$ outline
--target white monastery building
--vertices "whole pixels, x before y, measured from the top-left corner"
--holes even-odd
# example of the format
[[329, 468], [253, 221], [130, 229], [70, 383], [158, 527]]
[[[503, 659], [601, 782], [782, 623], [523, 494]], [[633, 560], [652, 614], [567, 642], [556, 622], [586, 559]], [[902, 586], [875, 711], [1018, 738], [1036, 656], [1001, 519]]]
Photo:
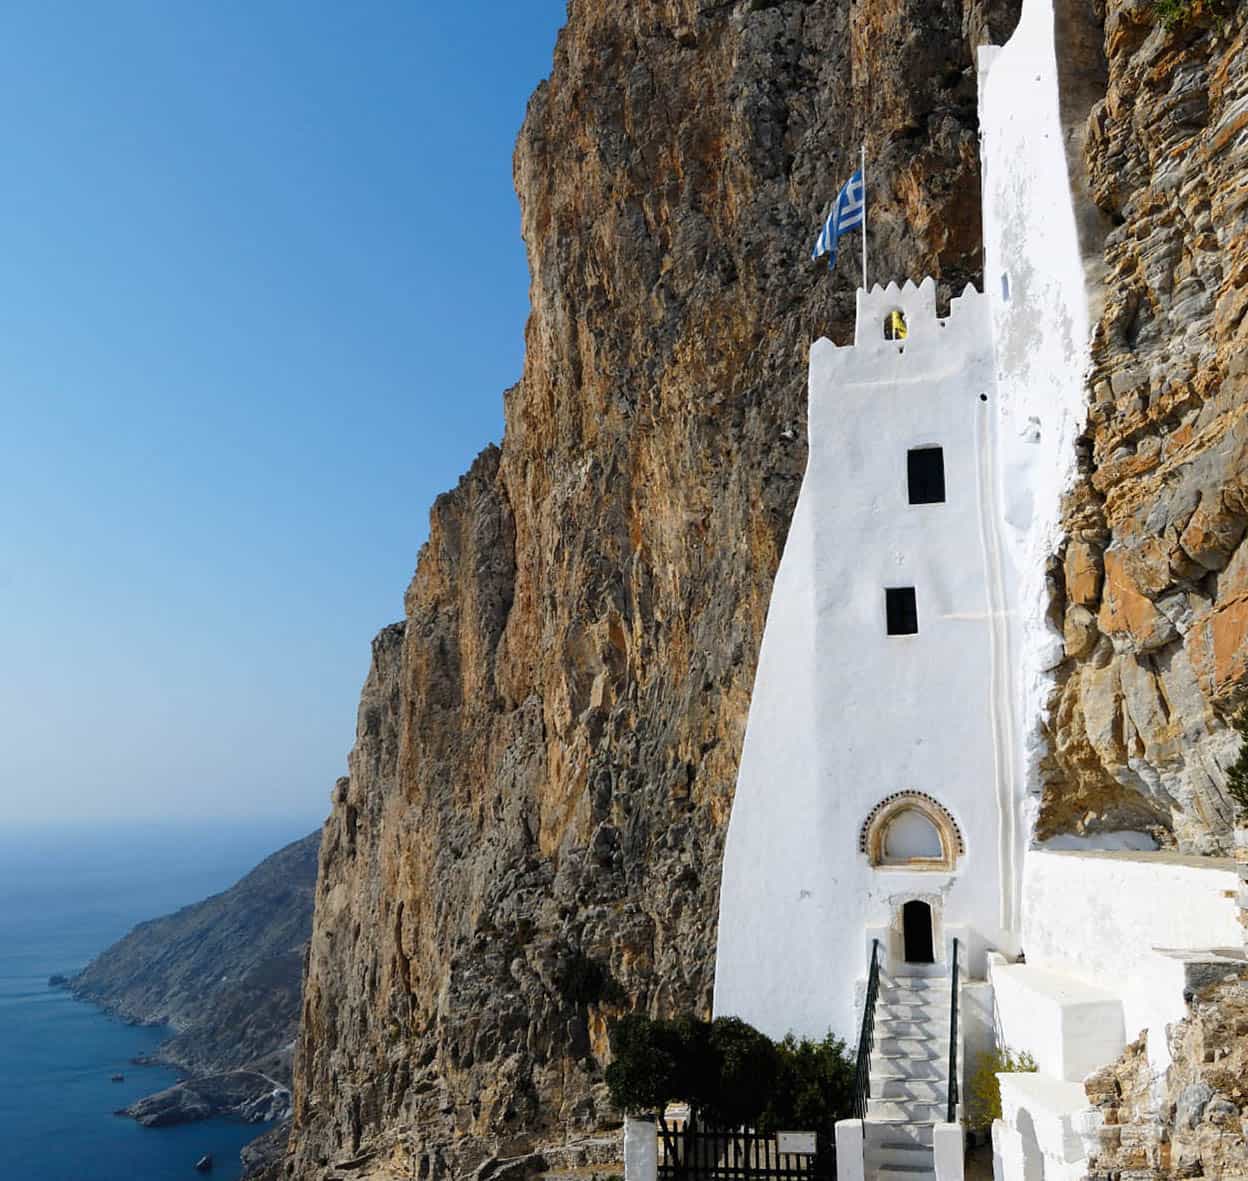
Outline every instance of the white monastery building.
[[858, 292], [855, 343], [814, 342], [809, 361], [809, 462], [769, 607], [724, 857], [715, 992], [716, 1015], [738, 1015], [772, 1036], [836, 1034], [860, 1050], [866, 1093], [860, 1118], [837, 1125], [839, 1178], [962, 1178], [963, 1113], [959, 1087], [992, 1045], [1032, 1054], [1039, 1072], [1001, 1075], [1004, 1118], [993, 1127], [994, 1169], [1000, 1181], [1081, 1178], [1099, 1125], [1080, 1083], [1145, 1031], [1159, 1081], [1169, 1063], [1164, 1027], [1185, 1015], [1184, 988], [1242, 944], [1234, 863], [1164, 855], [1136, 832], [1042, 848], [1032, 839], [1043, 701], [1063, 640], [1046, 618], [1045, 561], [1060, 549], [1060, 505], [1082, 429], [1094, 276], [1086, 272], [1066, 156], [1074, 125], [1064, 127], [1059, 92], [1061, 54], [1053, 0], [1028, 0], [1009, 44], [979, 51], [985, 291], [965, 290], [940, 317], [932, 278]]

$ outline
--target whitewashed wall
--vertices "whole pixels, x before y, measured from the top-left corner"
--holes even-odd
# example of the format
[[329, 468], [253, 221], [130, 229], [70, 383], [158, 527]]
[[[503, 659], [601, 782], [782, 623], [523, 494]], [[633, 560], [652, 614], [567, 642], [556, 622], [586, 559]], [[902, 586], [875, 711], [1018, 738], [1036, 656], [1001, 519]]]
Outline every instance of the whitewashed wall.
[[1164, 1026], [1185, 1016], [1183, 958], [1164, 953], [1238, 947], [1240, 932], [1235, 894], [1238, 879], [1233, 862], [1161, 854], [1031, 851], [1027, 857], [1024, 890], [1023, 941], [1028, 963], [1062, 972], [1112, 991], [1122, 999], [1126, 1040], [1148, 1029], [1150, 1058], [1158, 1069], [1168, 1064]]
[[[1048, 693], [1049, 670], [1061, 659], [1061, 638], [1046, 619], [1045, 563], [1060, 547], [1060, 499], [1074, 476], [1075, 442], [1086, 420], [1085, 377], [1089, 363], [1088, 307], [1060, 116], [1052, 0], [1025, 0], [1019, 26], [1004, 48], [982, 47], [979, 56], [985, 286], [991, 305], [1000, 421], [998, 454], [994, 457], [1004, 521], [1006, 588], [1011, 597], [1011, 739], [1015, 757], [1007, 770], [1010, 800], [1039, 790], [1037, 767], [1043, 749], [1038, 728]], [[1017, 861], [1004, 899], [1011, 926], [1017, 926], [1020, 865]], [[1015, 848], [1024, 849], [1030, 837], [1033, 806], [1013, 817]]]
[[[721, 894], [715, 1011], [740, 1016], [769, 1033], [856, 1036], [853, 984], [866, 973], [864, 929], [889, 926], [904, 899], [919, 896], [933, 904], [945, 929], [964, 928], [972, 966], [987, 943], [1010, 946], [999, 913], [1001, 847], [997, 793], [998, 734], [994, 726], [993, 612], [988, 539], [995, 527], [984, 436], [992, 429], [994, 389], [987, 300], [972, 291], [955, 301], [947, 320], [936, 319], [933, 283], [860, 293], [856, 346], [841, 349], [822, 339], [811, 352], [808, 468], [771, 600], [727, 840]], [[880, 800], [902, 790], [920, 790], [938, 799], [958, 820], [967, 849], [954, 874], [870, 866], [857, 845], [863, 821]], [[911, 507], [907, 496], [906, 452], [930, 444], [944, 448], [947, 503]], [[914, 637], [885, 634], [885, 587], [915, 586], [920, 630]], [[911, 334], [899, 343], [883, 339], [883, 316], [895, 305], [906, 311]]]

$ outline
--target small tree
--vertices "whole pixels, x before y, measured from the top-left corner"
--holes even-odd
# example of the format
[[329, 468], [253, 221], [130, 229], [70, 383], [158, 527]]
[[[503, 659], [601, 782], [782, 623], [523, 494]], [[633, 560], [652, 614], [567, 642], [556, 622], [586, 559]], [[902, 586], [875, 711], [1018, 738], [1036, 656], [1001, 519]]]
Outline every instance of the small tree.
[[779, 1061], [775, 1045], [769, 1038], [739, 1018], [722, 1016], [711, 1023], [709, 1043], [717, 1068], [713, 1076], [714, 1084], [702, 1095], [701, 1112], [711, 1123], [731, 1127], [754, 1122], [765, 1109], [773, 1094], [779, 1070]]
[[985, 1130], [991, 1127], [993, 1121], [1002, 1117], [1001, 1095], [998, 1073], [1036, 1072], [1039, 1067], [1028, 1052], [1016, 1052], [1006, 1047], [999, 1047], [981, 1057], [970, 1081], [967, 1109], [967, 1123], [974, 1130]]
[[1237, 818], [1241, 823], [1248, 819], [1248, 708], [1244, 708], [1236, 715], [1232, 723], [1233, 728], [1242, 741], [1237, 757], [1228, 770], [1227, 779], [1227, 790], [1233, 802], [1237, 814]]
[[759, 1123], [759, 1130], [766, 1133], [787, 1129], [816, 1131], [830, 1140], [833, 1136], [836, 1121], [851, 1116], [854, 1099], [855, 1061], [850, 1057], [845, 1042], [830, 1033], [821, 1040], [797, 1039], [790, 1033], [778, 1046], [779, 1068], [777, 1082], [772, 1098]]
[[640, 1012], [624, 1015], [613, 1023], [610, 1030], [610, 1042], [613, 1059], [606, 1069], [605, 1078], [612, 1101], [617, 1108], [631, 1115], [640, 1115], [663, 1111], [669, 1101], [680, 1096], [678, 1048], [669, 1023], [655, 1020]]

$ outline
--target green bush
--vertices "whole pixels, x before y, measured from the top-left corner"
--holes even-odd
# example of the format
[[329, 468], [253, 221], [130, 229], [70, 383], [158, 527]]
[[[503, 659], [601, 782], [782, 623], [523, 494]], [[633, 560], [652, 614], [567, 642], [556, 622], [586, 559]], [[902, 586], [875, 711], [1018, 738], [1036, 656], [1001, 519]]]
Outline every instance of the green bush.
[[775, 1043], [738, 1017], [722, 1017], [714, 1020], [710, 1028], [711, 1065], [715, 1068], [712, 1085], [703, 1088], [702, 1102], [697, 1106], [704, 1119], [715, 1125], [733, 1127], [753, 1122], [761, 1115], [774, 1093], [779, 1069], [779, 1058]]
[[853, 1102], [854, 1065], [843, 1042], [830, 1035], [821, 1041], [787, 1037], [778, 1045], [738, 1018], [720, 1018], [710, 1023], [686, 1016], [673, 1021], [653, 1020], [642, 1014], [631, 1014], [612, 1023], [610, 1035], [613, 1059], [605, 1076], [614, 1106], [630, 1114], [661, 1112], [669, 1102], [686, 1101], [705, 1123], [722, 1126], [752, 1125], [764, 1133], [784, 1129], [814, 1130], [830, 1137], [835, 1121], [850, 1114]]
[[1002, 1117], [1001, 1099], [998, 1073], [1036, 1072], [1038, 1068], [1032, 1056], [1026, 1052], [1015, 1052], [1004, 1046], [982, 1056], [979, 1061], [969, 1083], [966, 1116], [968, 1126], [978, 1131], [990, 1128], [994, 1120]]
[[1236, 760], [1228, 770], [1227, 789], [1241, 820], [1248, 816], [1248, 708], [1237, 713], [1232, 726], [1242, 741]]
[[1203, 19], [1209, 19], [1218, 24], [1233, 12], [1239, 0], [1153, 0], [1153, 11], [1160, 22], [1168, 29], [1188, 25]]
[[642, 1013], [631, 1013], [620, 1018], [610, 1025], [609, 1037], [612, 1059], [604, 1074], [613, 1104], [621, 1111], [634, 1115], [662, 1112], [669, 1101], [679, 1098], [680, 1058], [679, 1043], [672, 1023], [654, 1020]]
[[758, 1129], [766, 1134], [781, 1130], [812, 1130], [833, 1138], [835, 1122], [853, 1114], [855, 1063], [843, 1041], [829, 1033], [823, 1040], [797, 1039], [790, 1034], [778, 1045], [779, 1071], [775, 1091], [758, 1124]]

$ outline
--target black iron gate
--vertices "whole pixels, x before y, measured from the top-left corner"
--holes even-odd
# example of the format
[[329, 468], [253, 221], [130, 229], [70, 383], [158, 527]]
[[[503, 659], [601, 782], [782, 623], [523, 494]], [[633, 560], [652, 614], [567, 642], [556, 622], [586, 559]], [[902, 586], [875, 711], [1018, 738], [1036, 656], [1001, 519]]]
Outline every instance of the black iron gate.
[[818, 1137], [818, 1150], [814, 1155], [780, 1151], [776, 1136], [759, 1134], [749, 1129], [726, 1129], [701, 1128], [692, 1120], [685, 1122], [659, 1119], [657, 1123], [659, 1139], [658, 1178], [662, 1181], [754, 1181], [759, 1178], [774, 1181], [834, 1181], [836, 1175], [834, 1151], [823, 1136]]

